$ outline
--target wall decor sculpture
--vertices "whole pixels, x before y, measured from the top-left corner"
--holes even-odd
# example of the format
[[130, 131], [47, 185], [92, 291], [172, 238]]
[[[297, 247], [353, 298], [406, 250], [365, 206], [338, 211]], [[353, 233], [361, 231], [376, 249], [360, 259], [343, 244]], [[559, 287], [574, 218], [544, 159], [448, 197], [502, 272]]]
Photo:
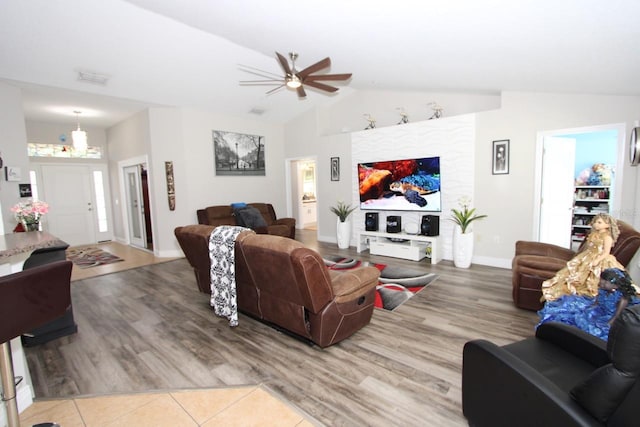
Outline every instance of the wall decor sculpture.
[[173, 168], [173, 161], [165, 161], [165, 169], [167, 185], [167, 190], [169, 209], [174, 212], [176, 206], [175, 193], [174, 177]]

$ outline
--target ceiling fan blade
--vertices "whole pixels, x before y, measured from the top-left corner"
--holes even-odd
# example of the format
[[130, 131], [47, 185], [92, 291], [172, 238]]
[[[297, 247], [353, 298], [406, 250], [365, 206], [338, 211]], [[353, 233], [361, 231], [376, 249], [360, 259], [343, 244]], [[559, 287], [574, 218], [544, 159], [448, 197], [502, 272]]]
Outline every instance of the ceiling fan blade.
[[244, 81], [240, 81], [239, 84], [242, 85], [246, 86], [265, 85], [280, 85], [284, 84], [283, 80], [279, 79], [279, 80], [272, 79], [274, 80], [264, 80]]
[[306, 93], [303, 86], [299, 86], [296, 90], [298, 95], [298, 97], [302, 98], [306, 97]]
[[269, 95], [276, 92], [286, 86], [283, 84], [266, 92], [267, 95]]
[[298, 73], [298, 76], [302, 79], [317, 71], [327, 68], [331, 65], [331, 61], [329, 57], [326, 58], [304, 69]]
[[287, 60], [284, 56], [277, 52], [276, 51], [276, 55], [278, 59], [280, 64], [287, 75], [293, 74], [292, 73], [291, 69]]
[[306, 81], [304, 84], [308, 86], [313, 87], [317, 89], [329, 92], [335, 92], [339, 89], [335, 87], [334, 87], [321, 83], [313, 81]]
[[334, 74], [314, 75], [310, 75], [305, 78], [304, 81], [313, 81], [324, 80], [341, 81], [350, 79], [353, 75], [350, 73], [346, 73], [342, 74]]
[[242, 71], [262, 77], [266, 78], [281, 79], [282, 77], [283, 76], [267, 71], [261, 70], [257, 68], [240, 64], [239, 63], [238, 68]]

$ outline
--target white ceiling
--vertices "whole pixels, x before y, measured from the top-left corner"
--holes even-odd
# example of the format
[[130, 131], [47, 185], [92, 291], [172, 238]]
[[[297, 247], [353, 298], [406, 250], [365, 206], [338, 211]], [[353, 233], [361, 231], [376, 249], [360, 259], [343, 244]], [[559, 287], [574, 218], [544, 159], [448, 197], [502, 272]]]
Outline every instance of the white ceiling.
[[[640, 95], [639, 0], [406, 0], [325, 0], [321, 2], [295, 2], [280, 0], [126, 0], [3, 0], [0, 4], [0, 77], [23, 88], [26, 119], [58, 123], [75, 121], [74, 110], [82, 110], [82, 124], [107, 127], [152, 104], [191, 107], [285, 123], [318, 103], [331, 102], [355, 90], [438, 91], [497, 93], [503, 90]], [[298, 68], [303, 68], [329, 55], [332, 61], [331, 73], [353, 72], [353, 78], [332, 96], [310, 90], [303, 101], [286, 89], [266, 96], [267, 86], [240, 86], [238, 81], [258, 78], [237, 68], [240, 63], [278, 74], [282, 73], [273, 53], [299, 52]], [[93, 71], [111, 77], [105, 87], [77, 81], [77, 70]], [[262, 116], [248, 114], [254, 108], [266, 110]]]

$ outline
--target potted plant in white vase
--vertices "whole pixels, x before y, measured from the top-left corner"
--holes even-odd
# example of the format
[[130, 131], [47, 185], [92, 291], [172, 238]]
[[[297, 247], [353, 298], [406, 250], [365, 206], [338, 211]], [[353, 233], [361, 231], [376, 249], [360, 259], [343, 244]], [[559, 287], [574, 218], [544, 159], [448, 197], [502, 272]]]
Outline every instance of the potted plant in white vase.
[[341, 201], [339, 201], [336, 206], [332, 206], [330, 209], [337, 217], [337, 237], [338, 247], [341, 249], [346, 249], [349, 247], [351, 235], [351, 226], [350, 215], [356, 208]]
[[467, 197], [462, 197], [459, 201], [460, 209], [451, 209], [453, 216], [451, 219], [456, 225], [454, 228], [453, 243], [453, 258], [455, 266], [461, 268], [470, 268], [473, 253], [474, 239], [473, 230], [470, 228], [471, 222], [488, 217], [485, 215], [480, 215], [475, 213], [475, 208], [470, 208], [471, 203], [471, 199]]

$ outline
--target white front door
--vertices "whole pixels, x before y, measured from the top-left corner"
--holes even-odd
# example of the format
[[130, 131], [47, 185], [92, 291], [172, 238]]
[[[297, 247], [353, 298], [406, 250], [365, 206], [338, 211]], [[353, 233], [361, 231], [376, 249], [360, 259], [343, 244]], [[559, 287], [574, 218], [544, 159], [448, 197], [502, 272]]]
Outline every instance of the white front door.
[[72, 246], [96, 243], [94, 202], [92, 192], [92, 176], [89, 166], [68, 166], [42, 165], [42, 185], [46, 199], [50, 206], [49, 212], [45, 218], [47, 222], [49, 232]]
[[126, 201], [128, 221], [130, 244], [143, 248], [146, 248], [146, 235], [144, 219], [144, 205], [142, 197], [141, 174], [141, 165], [135, 165], [124, 168], [125, 183]]
[[540, 229], [539, 241], [553, 244], [567, 248], [571, 248], [571, 227], [573, 208], [575, 156], [576, 139], [553, 137], [545, 137], [543, 143], [543, 157], [541, 195], [540, 204]]

